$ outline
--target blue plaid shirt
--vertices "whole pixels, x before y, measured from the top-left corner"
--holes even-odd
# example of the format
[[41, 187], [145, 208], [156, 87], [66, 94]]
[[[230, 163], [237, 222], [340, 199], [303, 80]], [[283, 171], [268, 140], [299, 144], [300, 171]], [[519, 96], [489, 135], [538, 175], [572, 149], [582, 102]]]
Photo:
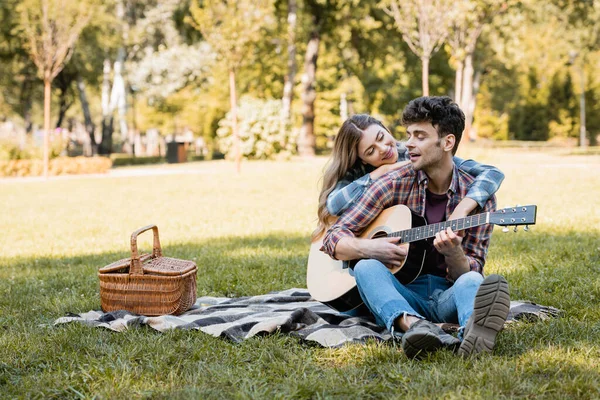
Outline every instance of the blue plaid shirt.
[[[326, 205], [328, 211], [331, 215], [338, 216], [359, 200], [364, 192], [373, 182], [369, 175], [375, 168], [361, 164], [360, 166], [348, 172], [328, 196]], [[491, 198], [498, 190], [504, 178], [504, 174], [498, 169], [492, 166], [478, 163], [473, 160], [464, 160], [458, 157], [454, 157], [453, 161], [458, 168], [477, 179], [469, 186], [466, 196], [476, 201], [481, 208], [483, 208], [487, 200]], [[398, 161], [405, 161], [409, 160], [408, 151], [403, 142], [397, 142], [398, 156]]]

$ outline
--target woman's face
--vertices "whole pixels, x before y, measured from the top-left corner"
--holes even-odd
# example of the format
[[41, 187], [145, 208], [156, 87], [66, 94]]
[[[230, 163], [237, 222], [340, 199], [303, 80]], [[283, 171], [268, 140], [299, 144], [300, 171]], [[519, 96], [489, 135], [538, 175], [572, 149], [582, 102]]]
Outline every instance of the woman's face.
[[366, 129], [362, 134], [358, 144], [358, 156], [364, 163], [369, 164], [374, 167], [378, 167], [385, 164], [394, 164], [398, 159], [396, 141], [390, 133], [379, 125], [373, 124]]

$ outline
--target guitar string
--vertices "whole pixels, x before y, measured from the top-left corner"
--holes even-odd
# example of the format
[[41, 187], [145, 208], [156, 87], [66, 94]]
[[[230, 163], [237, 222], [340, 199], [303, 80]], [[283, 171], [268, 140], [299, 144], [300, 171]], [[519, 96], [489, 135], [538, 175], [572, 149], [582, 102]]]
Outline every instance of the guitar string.
[[445, 221], [438, 223], [423, 226], [401, 231], [391, 233], [386, 236], [391, 237], [401, 237], [403, 243], [408, 243], [429, 238], [434, 236], [439, 232], [449, 227], [455, 230], [460, 230], [467, 229], [485, 224], [487, 219], [486, 218], [489, 213], [483, 213], [455, 220]]

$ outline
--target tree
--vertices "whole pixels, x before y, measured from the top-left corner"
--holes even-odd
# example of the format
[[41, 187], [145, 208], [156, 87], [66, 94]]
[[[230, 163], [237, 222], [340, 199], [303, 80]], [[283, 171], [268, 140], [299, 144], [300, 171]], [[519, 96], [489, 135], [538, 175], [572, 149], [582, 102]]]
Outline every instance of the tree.
[[580, 86], [580, 127], [579, 146], [586, 147], [586, 90], [585, 67], [588, 61], [589, 55], [593, 50], [597, 49], [600, 44], [600, 1], [567, 1], [565, 9], [568, 20], [567, 22], [571, 28], [568, 33], [568, 41], [571, 46], [570, 55], [572, 64], [579, 63], [577, 75], [579, 76]]
[[33, 127], [32, 116], [33, 100], [36, 95], [44, 90], [37, 90], [37, 68], [32, 62], [26, 47], [26, 41], [20, 27], [20, 15], [16, 12], [20, 0], [5, 0], [0, 3], [0, 18], [3, 22], [0, 27], [0, 65], [2, 72], [0, 76], [0, 85], [3, 89], [0, 100], [0, 115], [10, 117], [13, 113], [19, 115], [23, 118], [26, 132], [30, 133]]
[[91, 17], [93, 8], [86, 2], [72, 2], [57, 0], [26, 0], [19, 6], [19, 10], [21, 18], [20, 25], [25, 33], [27, 40], [27, 46], [31, 57], [38, 69], [38, 73], [44, 82], [44, 168], [44, 177], [48, 176], [50, 117], [51, 83], [71, 57], [73, 48], [81, 31], [87, 24]]
[[302, 78], [302, 125], [298, 139], [298, 152], [301, 157], [310, 157], [315, 155], [316, 137], [314, 132], [316, 90], [316, 80], [317, 64], [321, 39], [321, 34], [323, 14], [320, 10], [320, 6], [315, 2], [310, 2], [309, 7], [311, 11], [309, 15], [311, 26], [304, 61], [304, 72]]
[[422, 65], [422, 88], [424, 97], [429, 95], [429, 63], [432, 55], [438, 51], [448, 37], [450, 20], [449, 16], [452, 8], [452, 2], [448, 0], [384, 0], [380, 3], [386, 13], [393, 17], [397, 28], [402, 35], [403, 39], [414, 53], [420, 58]]
[[230, 98], [232, 122], [232, 129], [236, 148], [235, 152], [236, 168], [239, 173], [241, 169], [241, 155], [240, 142], [237, 121], [237, 109], [236, 76], [237, 71], [249, 61], [253, 50], [253, 44], [261, 39], [261, 32], [264, 25], [268, 22], [273, 11], [273, 4], [271, 0], [204, 0], [201, 7], [196, 2], [192, 2], [190, 9], [191, 16], [188, 20], [192, 25], [201, 32], [205, 41], [209, 43], [219, 59], [226, 65], [229, 75]]
[[285, 127], [290, 125], [291, 119], [291, 108], [296, 71], [296, 36], [297, 14], [297, 4], [296, 0], [288, 0], [287, 27], [287, 50], [288, 54], [287, 71], [285, 77], [282, 101], [281, 130], [285, 129]]
[[474, 88], [474, 76], [475, 72], [473, 62], [478, 40], [486, 24], [490, 23], [497, 13], [508, 8], [508, 1], [500, 2], [493, 0], [455, 0], [452, 12], [448, 17], [451, 22], [448, 40], [448, 48], [456, 66], [455, 89], [455, 100], [463, 110], [466, 118], [465, 129], [466, 137], [471, 138], [470, 133], [475, 105]]

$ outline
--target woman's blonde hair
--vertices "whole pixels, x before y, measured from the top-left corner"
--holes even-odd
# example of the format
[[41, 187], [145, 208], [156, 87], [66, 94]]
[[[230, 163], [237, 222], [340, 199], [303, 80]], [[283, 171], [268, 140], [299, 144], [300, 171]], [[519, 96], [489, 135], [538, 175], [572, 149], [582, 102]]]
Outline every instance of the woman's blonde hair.
[[389, 132], [389, 130], [378, 120], [366, 114], [356, 114], [345, 121], [340, 128], [334, 142], [332, 154], [325, 171], [322, 179], [323, 183], [318, 202], [318, 225], [311, 238], [313, 241], [320, 237], [327, 229], [330, 224], [331, 216], [327, 209], [327, 198], [341, 179], [349, 175], [351, 180], [359, 178], [358, 174], [362, 174], [366, 173], [363, 163], [358, 156], [358, 144], [364, 131], [372, 125], [377, 125]]

